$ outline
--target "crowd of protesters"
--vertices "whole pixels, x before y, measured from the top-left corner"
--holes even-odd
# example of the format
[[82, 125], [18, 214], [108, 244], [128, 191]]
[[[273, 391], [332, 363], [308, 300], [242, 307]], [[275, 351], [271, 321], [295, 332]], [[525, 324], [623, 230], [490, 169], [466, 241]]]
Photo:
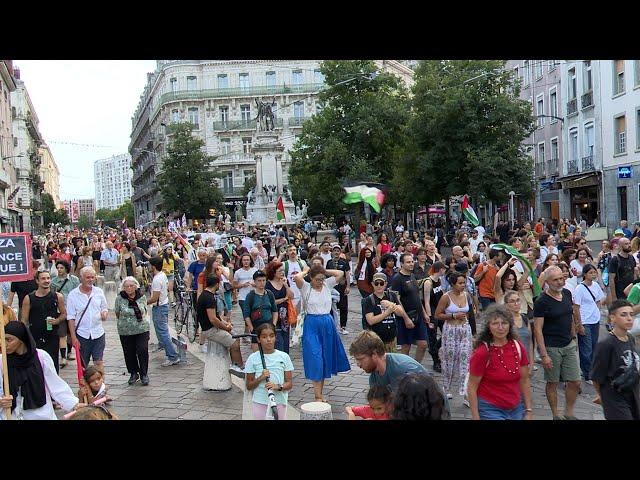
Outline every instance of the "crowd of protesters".
[[[481, 226], [473, 228], [465, 221], [448, 231], [440, 224], [418, 224], [412, 232], [401, 222], [362, 223], [357, 229], [346, 220], [330, 234], [317, 238], [325, 226], [309, 221], [296, 227], [268, 226], [257, 228], [219, 223], [216, 228], [186, 229], [115, 229], [55, 232], [33, 240], [35, 280], [3, 285], [4, 303], [10, 306], [18, 293], [19, 318], [26, 326], [36, 348], [50, 358], [53, 372], [65, 367], [76, 345], [86, 368], [91, 360], [102, 375], [107, 311], [114, 308], [130, 384], [149, 385], [149, 335], [151, 322], [166, 359], [162, 366], [178, 365], [181, 361], [168, 333], [169, 312], [176, 303], [175, 285], [183, 282], [192, 295], [199, 329], [199, 344], [214, 340], [229, 349], [233, 370], [245, 375], [257, 417], [263, 416], [267, 388], [283, 393], [278, 403], [286, 405], [286, 391], [292, 390], [290, 350], [296, 343], [295, 313], [305, 312], [301, 345], [305, 377], [313, 383], [315, 401], [324, 402], [324, 380], [351, 368], [340, 336], [357, 327], [347, 325], [350, 288], [355, 285], [361, 297], [362, 330], [348, 349], [360, 368], [370, 374], [369, 406], [348, 408], [349, 418], [449, 418], [449, 403], [455, 389], [475, 419], [533, 419], [530, 378], [534, 371], [543, 368], [548, 401], [554, 420], [575, 419], [574, 406], [583, 381], [593, 385], [607, 418], [640, 418], [638, 375], [640, 364], [634, 345], [634, 316], [640, 312], [640, 223], [631, 231], [624, 220], [596, 255], [588, 245], [585, 221], [538, 221], [515, 226], [496, 220], [490, 234]], [[272, 364], [285, 365], [282, 373], [260, 368], [254, 355], [244, 363], [231, 316], [244, 318], [244, 332], [256, 334], [251, 340], [254, 353], [261, 342]], [[114, 306], [107, 306], [103, 291], [94, 285], [98, 274], [121, 287]], [[18, 349], [33, 358], [28, 335], [15, 329], [24, 348]], [[67, 410], [83, 404], [63, 396], [58, 403]], [[564, 410], [559, 409], [557, 391], [559, 384], [565, 383]], [[442, 375], [438, 385], [428, 373], [425, 363]], [[612, 333], [600, 339], [601, 316]], [[271, 323], [273, 332], [260, 326]], [[431, 361], [423, 361], [428, 351]]]

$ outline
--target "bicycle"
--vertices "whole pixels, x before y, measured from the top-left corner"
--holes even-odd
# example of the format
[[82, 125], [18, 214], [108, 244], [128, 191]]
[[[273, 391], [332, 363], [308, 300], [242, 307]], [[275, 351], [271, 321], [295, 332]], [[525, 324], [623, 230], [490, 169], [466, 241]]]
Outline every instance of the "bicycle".
[[198, 328], [191, 291], [188, 291], [184, 282], [180, 275], [176, 275], [174, 282], [174, 291], [176, 302], [174, 317], [174, 324], [177, 335], [181, 333], [185, 326], [187, 337], [192, 344], [195, 340]]
[[140, 267], [141, 274], [138, 279], [141, 286], [143, 292], [149, 293], [149, 289], [152, 282], [152, 279], [149, 270], [149, 261], [137, 261], [135, 266]]

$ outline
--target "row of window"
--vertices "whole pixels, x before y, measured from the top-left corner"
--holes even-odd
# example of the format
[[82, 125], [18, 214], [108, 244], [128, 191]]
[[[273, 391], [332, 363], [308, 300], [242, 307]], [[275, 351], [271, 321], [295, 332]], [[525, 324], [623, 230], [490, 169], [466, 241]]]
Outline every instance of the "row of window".
[[[235, 187], [234, 182], [234, 171], [222, 171], [222, 179], [221, 188], [228, 191], [233, 189]], [[246, 170], [242, 170], [241, 175], [235, 177], [240, 182], [238, 186], [243, 186], [246, 181], [251, 177], [255, 175], [255, 170], [248, 169]]]
[[[188, 121], [193, 124], [194, 124], [196, 129], [199, 129], [199, 107], [190, 107], [187, 109], [188, 115]], [[248, 122], [252, 120], [251, 105], [249, 104], [240, 105], [241, 120], [244, 122]], [[304, 118], [304, 101], [293, 102], [293, 116], [300, 119]], [[219, 121], [224, 122], [230, 121], [229, 106], [219, 106]], [[171, 123], [180, 123], [180, 113], [178, 109], [173, 109], [171, 113]], [[273, 107], [274, 115], [277, 115], [277, 105]], [[316, 111], [320, 111], [320, 106], [316, 104]]]
[[[277, 73], [274, 71], [268, 71], [264, 73], [264, 83], [260, 82], [259, 77], [263, 74], [253, 73], [253, 78], [257, 85], [273, 86], [274, 88], [277, 84]], [[289, 83], [293, 85], [299, 85], [304, 83], [304, 74], [303, 70], [292, 70]], [[252, 78], [248, 72], [238, 73], [238, 86], [241, 88], [250, 88]], [[229, 74], [218, 74], [215, 86], [219, 89], [225, 89], [230, 87], [229, 78]], [[194, 75], [186, 76], [186, 90], [198, 90], [198, 77]], [[179, 90], [178, 81], [177, 76], [169, 78], [169, 92], [175, 92]], [[313, 71], [313, 83], [324, 83], [324, 77], [320, 70], [317, 69]]]
[[[583, 142], [583, 158], [588, 157], [593, 157], [595, 145], [595, 131], [593, 121], [584, 125]], [[579, 155], [578, 128], [575, 127], [569, 130], [569, 147], [568, 151], [569, 155], [569, 161], [576, 161], [580, 158]]]
[[531, 82], [532, 75], [537, 80], [543, 77], [545, 69], [549, 72], [553, 71], [559, 64], [557, 60], [524, 60], [522, 66], [515, 66], [514, 71], [516, 78], [522, 78], [524, 87], [528, 86]]
[[[623, 154], [627, 153], [627, 125], [626, 114], [622, 114], [614, 117], [614, 155]], [[640, 107], [637, 107], [635, 112], [636, 138], [636, 150], [640, 150]]]

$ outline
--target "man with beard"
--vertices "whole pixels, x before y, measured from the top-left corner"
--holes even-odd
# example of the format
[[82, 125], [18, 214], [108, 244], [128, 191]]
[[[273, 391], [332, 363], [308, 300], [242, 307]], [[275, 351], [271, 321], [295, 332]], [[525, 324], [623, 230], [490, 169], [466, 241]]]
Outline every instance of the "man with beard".
[[[576, 341], [574, 337], [576, 333], [583, 335], [585, 330], [579, 319], [574, 318], [572, 295], [570, 291], [564, 288], [565, 280], [562, 270], [558, 267], [553, 266], [545, 270], [545, 278], [549, 289], [538, 297], [534, 305], [535, 336], [544, 369], [544, 375], [546, 383], [546, 396], [553, 414], [553, 420], [576, 420], [573, 411], [579, 390], [581, 381]], [[559, 415], [557, 393], [558, 382], [566, 382], [565, 403], [564, 416]]]
[[625, 288], [634, 281], [635, 275], [636, 262], [632, 255], [630, 255], [631, 249], [630, 240], [624, 237], [619, 240], [619, 251], [618, 255], [614, 255], [609, 262], [609, 275], [610, 289], [612, 297], [612, 301], [619, 299], [626, 299], [624, 292]]
[[365, 371], [370, 374], [369, 381], [370, 386], [377, 385], [390, 387], [393, 392], [395, 392], [401, 379], [408, 373], [422, 373], [427, 374], [426, 369], [419, 363], [409, 356], [401, 353], [386, 353], [383, 342], [377, 334], [370, 330], [363, 330], [355, 339], [351, 345], [349, 351], [356, 361], [357, 365]]

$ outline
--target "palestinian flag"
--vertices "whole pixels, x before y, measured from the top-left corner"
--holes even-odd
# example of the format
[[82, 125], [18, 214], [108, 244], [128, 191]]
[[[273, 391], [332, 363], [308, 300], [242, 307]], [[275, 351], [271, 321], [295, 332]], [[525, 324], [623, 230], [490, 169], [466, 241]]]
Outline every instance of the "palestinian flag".
[[512, 246], [505, 244], [500, 243], [496, 244], [492, 244], [490, 249], [502, 250], [512, 256], [518, 259], [524, 267], [528, 270], [528, 274], [531, 280], [534, 297], [540, 296], [541, 292], [541, 288], [539, 284], [537, 276], [532, 266], [521, 253]]
[[478, 226], [480, 223], [476, 214], [472, 207], [470, 205], [467, 197], [465, 194], [462, 206], [462, 211], [463, 215], [468, 222], [474, 227]]
[[276, 217], [278, 221], [286, 219], [285, 218], [285, 213], [283, 201], [281, 196], [280, 196], [277, 204]]
[[377, 188], [373, 187], [368, 187], [366, 184], [353, 187], [345, 187], [346, 194], [342, 201], [347, 204], [351, 204], [355, 203], [364, 202], [368, 204], [379, 214], [385, 198], [384, 192]]

